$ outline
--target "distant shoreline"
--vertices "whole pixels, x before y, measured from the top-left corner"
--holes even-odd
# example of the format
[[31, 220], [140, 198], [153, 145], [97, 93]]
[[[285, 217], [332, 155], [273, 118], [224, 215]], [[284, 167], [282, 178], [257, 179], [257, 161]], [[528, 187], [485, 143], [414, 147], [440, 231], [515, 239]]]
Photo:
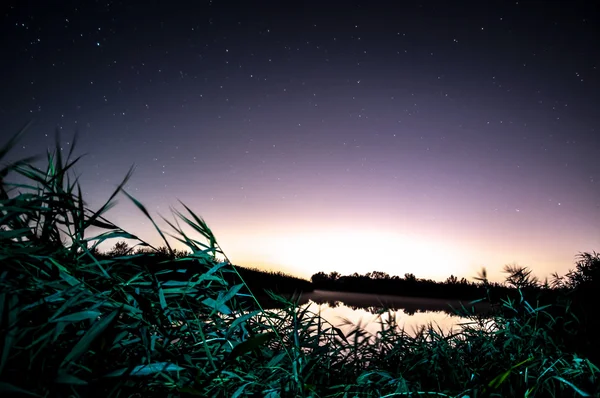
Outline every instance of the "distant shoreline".
[[[289, 293], [281, 294], [284, 298], [296, 301], [299, 306], [304, 305], [311, 301], [319, 305], [327, 304], [331, 307], [335, 307], [341, 303], [349, 307], [356, 308], [374, 308], [396, 310], [403, 310], [408, 313], [436, 311], [442, 311], [452, 315], [456, 315], [455, 310], [462, 308], [462, 304], [467, 309], [477, 314], [481, 314], [490, 310], [490, 304], [482, 301], [475, 304], [470, 304], [470, 300], [435, 298], [416, 297], [389, 295], [388, 294], [380, 295], [371, 293], [349, 292], [317, 289], [309, 292], [301, 292], [298, 300], [298, 294]], [[277, 303], [265, 294], [262, 294], [255, 297], [264, 306], [268, 308], [275, 308]]]

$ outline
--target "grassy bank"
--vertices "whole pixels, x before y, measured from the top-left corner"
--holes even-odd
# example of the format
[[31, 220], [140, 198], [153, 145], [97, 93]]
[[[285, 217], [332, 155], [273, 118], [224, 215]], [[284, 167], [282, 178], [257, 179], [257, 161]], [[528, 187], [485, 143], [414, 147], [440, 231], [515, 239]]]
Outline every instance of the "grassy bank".
[[[264, 311], [240, 269], [230, 263], [207, 224], [183, 203], [170, 222], [172, 237], [190, 249], [188, 254], [177, 256], [143, 204], [123, 190], [131, 170], [101, 208], [93, 211], [86, 206], [79, 185], [69, 172], [78, 159], [64, 158], [57, 139], [56, 151], [48, 153], [46, 169], [36, 169], [28, 159], [3, 166], [0, 172], [0, 345], [0, 395], [68, 397], [98, 396], [107, 397], [147, 396], [286, 397], [395, 397], [412, 395], [444, 397], [517, 396], [591, 396], [598, 393], [598, 369], [589, 360], [574, 353], [556, 330], [573, 321], [565, 311], [559, 316], [526, 300], [506, 301], [492, 322], [464, 312], [471, 321], [460, 333], [447, 335], [427, 327], [415, 338], [399, 329], [391, 312], [382, 318], [380, 332], [371, 337], [358, 326], [346, 336], [319, 316], [279, 298], [282, 311]], [[171, 259], [156, 258], [159, 250], [103, 217], [119, 193], [126, 195], [155, 227]], [[109, 257], [98, 255], [97, 246], [106, 240], [131, 239], [142, 252], [123, 252]], [[29, 182], [18, 186], [8, 181], [10, 174], [19, 174]], [[18, 135], [0, 150], [0, 162], [15, 143]], [[187, 236], [179, 225], [184, 222], [194, 230], [195, 236]], [[102, 231], [90, 236], [91, 228]]]
[[[146, 247], [133, 248], [123, 241], [119, 241], [108, 252], [93, 251], [95, 258], [107, 260], [127, 256], [132, 262], [149, 267], [155, 272], [170, 280], [187, 281], [197, 273], [197, 261], [187, 258], [192, 253], [186, 250], [174, 250], [170, 251], [168, 247], [162, 246], [155, 249]], [[243, 279], [245, 286], [259, 302], [271, 304], [276, 303], [271, 299], [270, 292], [290, 297], [294, 295], [313, 291], [313, 284], [309, 281], [281, 272], [267, 271], [249, 267], [239, 266], [234, 266], [237, 273], [228, 273], [224, 275], [226, 283], [235, 284], [240, 281], [238, 275]], [[247, 300], [246, 303], [251, 305], [256, 304], [254, 300]]]

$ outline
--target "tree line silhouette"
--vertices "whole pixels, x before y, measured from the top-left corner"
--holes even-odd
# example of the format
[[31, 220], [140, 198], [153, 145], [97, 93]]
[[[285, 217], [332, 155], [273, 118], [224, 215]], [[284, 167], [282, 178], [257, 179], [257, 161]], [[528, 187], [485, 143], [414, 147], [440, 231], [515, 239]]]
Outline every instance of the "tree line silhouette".
[[[443, 282], [435, 281], [431, 279], [417, 278], [413, 273], [407, 273], [402, 277], [379, 271], [374, 271], [363, 274], [355, 273], [348, 275], [343, 275], [335, 271], [328, 274], [321, 272], [312, 275], [311, 280], [315, 289], [342, 291], [430, 298], [472, 300], [480, 299], [488, 289], [493, 297], [502, 297], [517, 289], [550, 289], [550, 282], [540, 283], [527, 267], [522, 267], [515, 265], [506, 265], [504, 271], [507, 275], [504, 283], [487, 281], [487, 277], [484, 270], [482, 275], [475, 277], [473, 281], [451, 275]], [[488, 282], [484, 286], [482, 282], [483, 278]]]
[[[513, 264], [504, 266], [505, 281], [501, 283], [489, 281], [485, 268], [471, 281], [451, 275], [443, 282], [419, 278], [410, 272], [401, 277], [377, 271], [360, 274], [343, 275], [338, 272], [320, 272], [313, 274], [310, 281], [279, 272], [271, 272], [237, 266], [236, 270], [262, 305], [271, 306], [275, 303], [268, 296], [269, 291], [288, 296], [317, 289], [335, 291], [456, 300], [467, 300], [472, 303], [484, 301], [490, 304], [492, 309], [505, 315], [518, 317], [524, 314], [514, 313], [513, 305], [506, 305], [515, 302], [528, 303], [519, 310], [533, 312], [543, 310], [550, 313], [557, 319], [556, 338], [572, 351], [578, 352], [598, 363], [600, 359], [600, 349], [596, 348], [600, 342], [600, 320], [598, 316], [598, 293], [600, 289], [600, 254], [594, 252], [579, 254], [574, 268], [563, 275], [553, 274], [551, 280], [540, 281], [529, 268]], [[142, 247], [131, 248], [124, 242], [119, 242], [105, 254], [95, 248], [91, 251], [98, 259], [111, 258], [145, 265], [156, 274], [158, 279], [165, 278], [185, 281], [206, 270], [198, 269], [198, 262], [184, 259], [191, 253], [160, 247], [156, 250]], [[228, 269], [224, 272], [226, 281], [236, 284], [237, 273]], [[162, 271], [172, 269], [172, 262], [177, 262], [177, 270], [163, 276]]]
[[[553, 274], [551, 280], [540, 281], [529, 268], [513, 264], [506, 265], [503, 270], [505, 279], [503, 283], [489, 281], [485, 268], [472, 281], [452, 275], [442, 282], [437, 282], [430, 279], [420, 279], [408, 272], [404, 277], [393, 276], [381, 271], [370, 272], [363, 275], [356, 273], [349, 275], [342, 275], [337, 272], [326, 273], [322, 272], [314, 274], [311, 278], [315, 289], [394, 295], [417, 297], [486, 301], [492, 306], [492, 310], [509, 317], [521, 317], [526, 311], [530, 315], [543, 310], [556, 318], [555, 339], [569, 350], [589, 358], [595, 363], [600, 362], [600, 318], [598, 314], [598, 298], [600, 290], [600, 253], [579, 253], [574, 269], [569, 270], [565, 275]], [[511, 304], [516, 302], [525, 303], [517, 312]]]

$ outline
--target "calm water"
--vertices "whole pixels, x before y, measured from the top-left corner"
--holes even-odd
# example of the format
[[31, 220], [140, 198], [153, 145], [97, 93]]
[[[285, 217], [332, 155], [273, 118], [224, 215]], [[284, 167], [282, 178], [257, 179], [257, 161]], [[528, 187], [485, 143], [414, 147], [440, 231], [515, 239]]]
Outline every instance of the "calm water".
[[[431, 323], [438, 326], [446, 333], [460, 328], [459, 324], [468, 320], [455, 315], [451, 307], [459, 308], [462, 303], [458, 300], [454, 300], [419, 298], [330, 291], [315, 290], [314, 292], [303, 294], [300, 302], [303, 308], [308, 306], [311, 311], [316, 313], [320, 312], [323, 318], [339, 328], [346, 334], [355, 327], [351, 325], [343, 325], [346, 319], [356, 325], [360, 324], [367, 331], [374, 334], [381, 328], [381, 319], [387, 319], [387, 315], [377, 316], [377, 311], [384, 307], [390, 308], [395, 315], [398, 325], [410, 334], [414, 334], [414, 330], [422, 326]], [[479, 304], [474, 307], [479, 311], [487, 309], [486, 304]], [[471, 308], [467, 301], [463, 301], [464, 307]]]

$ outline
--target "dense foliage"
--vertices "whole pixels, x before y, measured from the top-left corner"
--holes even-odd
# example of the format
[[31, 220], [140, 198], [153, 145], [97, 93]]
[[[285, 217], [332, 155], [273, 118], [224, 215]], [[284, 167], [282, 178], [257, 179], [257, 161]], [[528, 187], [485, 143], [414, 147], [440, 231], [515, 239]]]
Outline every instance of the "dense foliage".
[[[598, 394], [598, 368], [587, 359], [568, 350], [562, 338], [555, 338], [555, 330], [576, 321], [567, 311], [558, 316], [551, 314], [548, 307], [532, 305], [524, 298], [502, 303], [505, 310], [488, 319], [464, 312], [471, 321], [460, 332], [450, 335], [426, 326], [415, 338], [399, 328], [393, 314], [382, 312], [380, 332], [371, 336], [358, 325], [347, 336], [316, 314], [274, 295], [272, 299], [280, 302], [280, 311], [266, 311], [256, 302], [251, 307], [248, 300], [256, 300], [238, 269], [229, 262], [206, 223], [183, 204], [185, 214], [174, 210], [175, 221], [166, 220], [175, 232], [171, 236], [189, 249], [188, 254], [175, 252], [144, 206], [123, 189], [132, 171], [96, 212], [86, 206], [79, 186], [69, 173], [78, 160], [63, 159], [58, 137], [55, 151], [48, 154], [46, 169], [38, 169], [27, 159], [5, 165], [0, 171], [0, 342], [0, 394], [56, 397], [197, 396], [236, 397], [244, 395], [275, 397], [386, 397], [411, 395], [455, 397], [504, 396], [570, 396]], [[119, 193], [124, 193], [153, 224], [166, 245], [161, 251], [110, 222], [103, 216]], [[597, 282], [598, 256], [590, 254], [589, 261], [558, 282], [569, 302], [583, 310]], [[98, 244], [111, 239], [127, 239], [137, 243], [133, 249], [120, 244], [108, 257], [97, 251]], [[19, 184], [6, 182], [9, 173], [16, 173], [29, 182]], [[0, 152], [1, 162], [19, 137], [18, 133]], [[189, 225], [198, 236], [193, 238], [181, 231], [180, 222]], [[567, 295], [575, 291], [584, 292], [570, 299]], [[484, 288], [489, 285], [485, 277], [481, 279]], [[587, 322], [593, 314], [578, 321]]]

